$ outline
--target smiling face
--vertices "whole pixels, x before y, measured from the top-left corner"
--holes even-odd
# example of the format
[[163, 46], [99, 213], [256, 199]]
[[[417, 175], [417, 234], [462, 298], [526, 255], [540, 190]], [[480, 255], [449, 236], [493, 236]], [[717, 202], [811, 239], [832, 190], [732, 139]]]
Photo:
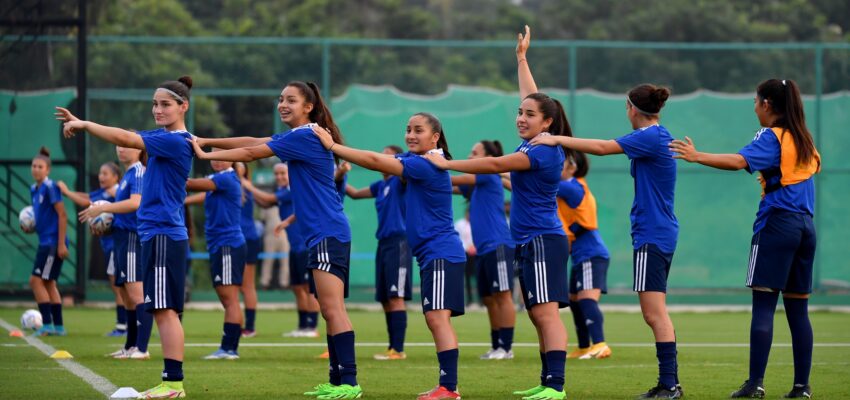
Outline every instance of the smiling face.
[[428, 151], [436, 148], [436, 144], [439, 138], [439, 133], [435, 132], [425, 116], [415, 115], [410, 118], [406, 129], [405, 142], [409, 151], [415, 154], [424, 154]]
[[99, 184], [100, 188], [105, 189], [110, 188], [114, 186], [118, 183], [118, 177], [110, 167], [106, 165], [101, 165], [98, 176]]
[[297, 127], [309, 123], [309, 114], [313, 108], [313, 104], [306, 102], [306, 99], [298, 87], [288, 86], [281, 91], [277, 108], [282, 122], [291, 127]]
[[34, 180], [39, 184], [45, 180], [49, 173], [50, 169], [49, 165], [44, 159], [40, 158], [33, 158], [31, 165], [31, 173]]
[[167, 128], [179, 122], [184, 121], [186, 111], [188, 110], [188, 102], [179, 103], [172, 95], [164, 90], [156, 90], [152, 102], [152, 114], [155, 120], [156, 125]]
[[274, 173], [276, 185], [279, 187], [284, 187], [289, 186], [288, 168], [286, 164], [279, 163], [274, 166]]
[[553, 118], [545, 118], [541, 110], [537, 100], [530, 98], [526, 98], [521, 102], [516, 119], [516, 124], [519, 136], [525, 140], [530, 140], [542, 132], [547, 132], [553, 121]]

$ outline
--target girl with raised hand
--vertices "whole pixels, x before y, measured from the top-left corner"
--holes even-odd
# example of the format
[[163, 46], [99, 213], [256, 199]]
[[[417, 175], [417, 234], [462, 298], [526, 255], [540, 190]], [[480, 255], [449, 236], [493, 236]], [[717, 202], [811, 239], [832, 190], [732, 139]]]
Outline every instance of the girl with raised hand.
[[[348, 293], [351, 235], [347, 218], [334, 182], [334, 158], [332, 153], [323, 147], [310, 128], [316, 123], [329, 127], [335, 143], [342, 143], [342, 138], [316, 84], [293, 81], [286, 85], [280, 95], [278, 108], [282, 121], [293, 129], [267, 138], [242, 137], [219, 139], [197, 139], [193, 142], [198, 158], [226, 161], [249, 161], [276, 156], [289, 164], [294, 210], [295, 216], [311, 223], [300, 225], [309, 251], [308, 267], [311, 271], [322, 315], [327, 322], [330, 383], [319, 385], [308, 393], [322, 399], [351, 399], [361, 397], [363, 392], [356, 380], [355, 335], [343, 301]], [[200, 148], [207, 145], [229, 149], [207, 154]]]
[[[383, 306], [389, 340], [389, 344], [385, 352], [373, 355], [376, 360], [405, 360], [404, 346], [407, 324], [407, 315], [405, 301], [412, 299], [412, 258], [406, 234], [407, 228], [405, 222], [405, 199], [406, 185], [399, 176], [383, 173], [382, 179], [374, 182], [367, 187], [357, 189], [350, 186], [346, 188], [347, 195], [353, 199], [374, 198], [378, 221], [376, 235], [378, 242], [375, 258], [375, 299]], [[393, 144], [384, 148], [382, 154], [394, 156], [404, 152], [401, 148]]]
[[451, 200], [452, 188], [449, 174], [436, 168], [422, 156], [428, 153], [451, 159], [448, 149], [447, 141], [440, 122], [434, 115], [427, 113], [416, 113], [408, 120], [405, 139], [409, 151], [405, 154], [393, 155], [355, 149], [333, 142], [331, 133], [319, 126], [312, 127], [322, 144], [340, 158], [363, 167], [403, 178], [406, 183], [405, 201], [406, 207], [406, 225], [408, 242], [420, 266], [422, 306], [426, 321], [434, 339], [440, 370], [439, 384], [430, 391], [420, 394], [418, 400], [459, 399], [457, 371], [458, 353], [457, 339], [450, 317], [464, 314], [463, 280], [466, 257], [458, 235], [453, 228]]
[[759, 84], [756, 90], [754, 111], [762, 128], [751, 142], [735, 154], [711, 154], [697, 151], [691, 139], [673, 141], [670, 145], [677, 158], [724, 170], [745, 170], [750, 173], [758, 172], [763, 191], [753, 229], [746, 285], [752, 289], [752, 317], [750, 331], [750, 353], [749, 376], [740, 389], [731, 394], [732, 398], [765, 398], [763, 381], [773, 337], [774, 315], [780, 292], [783, 298], [787, 320], [791, 332], [794, 364], [794, 385], [785, 398], [811, 398], [809, 376], [812, 362], [813, 334], [808, 315], [808, 299], [812, 291], [813, 267], [816, 245], [816, 233], [813, 221], [815, 198], [814, 175], [820, 171], [821, 159], [806, 123], [802, 99], [797, 84], [792, 80], [769, 79]]
[[525, 35], [519, 34], [517, 48], [518, 73], [521, 102], [516, 119], [516, 125], [521, 142], [514, 153], [505, 156], [451, 161], [432, 156], [427, 157], [439, 167], [471, 174], [494, 174], [510, 172], [512, 189], [510, 224], [512, 237], [516, 244], [514, 261], [520, 268], [520, 282], [524, 303], [528, 309], [528, 314], [537, 331], [541, 363], [540, 384], [530, 389], [513, 392], [528, 400], [566, 399], [564, 388], [567, 333], [558, 310], [569, 305], [567, 285], [568, 241], [557, 214], [556, 195], [565, 156], [562, 148], [549, 146], [534, 146], [528, 141], [541, 136], [571, 136], [571, 130], [560, 102], [542, 93], [537, 92], [525, 55], [530, 42], [530, 30], [527, 26]]
[[142, 398], [169, 398], [184, 397], [183, 378], [184, 334], [179, 315], [183, 311], [188, 243], [188, 237], [183, 210], [185, 187], [191, 168], [193, 154], [190, 142], [192, 135], [186, 131], [185, 117], [190, 105], [191, 77], [184, 76], [175, 81], [167, 81], [158, 86], [153, 95], [152, 113], [158, 129], [137, 133], [78, 119], [66, 109], [57, 106], [56, 118], [64, 122], [63, 134], [69, 138], [82, 131], [119, 146], [145, 150], [149, 156], [143, 186], [143, 196], [137, 213], [144, 277], [145, 311], [153, 313], [161, 337], [164, 366], [161, 384], [142, 393]]

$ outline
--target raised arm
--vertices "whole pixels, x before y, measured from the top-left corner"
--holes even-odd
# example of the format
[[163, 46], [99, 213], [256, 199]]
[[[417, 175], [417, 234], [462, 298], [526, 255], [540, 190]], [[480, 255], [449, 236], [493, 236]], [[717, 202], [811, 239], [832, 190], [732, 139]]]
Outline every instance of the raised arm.
[[197, 158], [204, 160], [235, 161], [247, 162], [270, 157], [274, 155], [270, 147], [265, 144], [262, 144], [250, 147], [246, 147], [210, 152], [204, 152], [199, 143], [198, 138], [190, 141], [193, 147]]
[[590, 139], [565, 136], [538, 135], [529, 142], [533, 145], [537, 145], [560, 146], [586, 153], [602, 156], [602, 155], [619, 154], [623, 153], [622, 147], [614, 140]]
[[538, 92], [538, 90], [533, 78], [526, 56], [527, 51], [530, 46], [530, 28], [526, 24], [525, 29], [525, 34], [519, 33], [516, 49], [516, 53], [518, 66], [517, 67], [520, 97], [522, 99], [523, 99], [530, 94]]
[[67, 109], [60, 107], [56, 107], [57, 112], [55, 113], [56, 119], [64, 122], [63, 129], [63, 133], [66, 138], [71, 138], [78, 132], [85, 131], [107, 142], [123, 147], [145, 150], [144, 140], [138, 134], [123, 129], [100, 125], [93, 122], [80, 120], [76, 117]]
[[373, 196], [370, 187], [366, 187], [358, 189], [355, 188], [351, 185], [346, 185], [346, 195], [353, 199], [360, 199], [373, 198]]
[[466, 185], [475, 185], [476, 181], [476, 176], [473, 174], [466, 174], [462, 175], [455, 175], [451, 176], [451, 182], [453, 186]]
[[187, 191], [200, 192], [213, 191], [217, 188], [214, 181], [212, 179], [204, 178], [192, 178], [187, 180], [186, 187]]
[[669, 146], [672, 152], [677, 153], [673, 158], [680, 159], [693, 163], [694, 162], [714, 168], [726, 170], [738, 170], [747, 168], [748, 164], [745, 158], [739, 154], [719, 154], [698, 152], [695, 147], [692, 140], [686, 136], [684, 141], [676, 139], [671, 142]]
[[254, 195], [254, 199], [260, 206], [264, 208], [268, 208], [273, 206], [277, 204], [277, 198], [275, 194], [264, 191], [255, 187], [252, 182], [251, 182], [243, 178], [242, 183], [243, 187]]
[[224, 149], [230, 149], [259, 146], [267, 143], [271, 141], [271, 137], [262, 137], [258, 138], [256, 137], [242, 136], [240, 137], [218, 138], [197, 138], [200, 147], [204, 147], [209, 146]]
[[59, 189], [64, 196], [70, 199], [73, 203], [79, 207], [88, 207], [91, 203], [90, 197], [87, 193], [81, 192], [71, 191], [63, 181], [58, 181], [56, 184]]
[[124, 214], [134, 212], [139, 209], [141, 198], [141, 194], [131, 194], [130, 198], [117, 202], [103, 204], [95, 206], [91, 206], [78, 213], [78, 220], [82, 222], [95, 217], [100, 214], [106, 212], [116, 214]]
[[492, 174], [513, 171], [519, 171], [531, 169], [530, 161], [525, 153], [518, 152], [499, 157], [489, 157], [467, 160], [446, 160], [441, 155], [435, 154], [427, 154], [423, 156], [436, 165], [438, 168], [452, 170], [469, 174]]
[[206, 197], [206, 193], [195, 193], [191, 195], [190, 195], [185, 198], [184, 203], [186, 205], [193, 205], [200, 204], [204, 203]]
[[314, 126], [313, 130], [325, 148], [332, 151], [336, 155], [345, 160], [365, 168], [381, 172], [392, 175], [401, 176], [403, 172], [403, 164], [393, 156], [381, 153], [356, 149], [345, 146], [334, 142], [329, 132], [323, 128], [318, 126]]

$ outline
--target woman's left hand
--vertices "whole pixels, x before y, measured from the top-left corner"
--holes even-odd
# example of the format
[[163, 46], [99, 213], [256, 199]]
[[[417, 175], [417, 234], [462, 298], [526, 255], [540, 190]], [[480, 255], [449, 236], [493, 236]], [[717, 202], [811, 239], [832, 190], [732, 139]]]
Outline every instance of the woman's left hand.
[[436, 153], [427, 153], [421, 157], [428, 160], [438, 168], [445, 170], [449, 168], [449, 163], [447, 159], [445, 159], [443, 155]]
[[673, 158], [678, 159], [682, 159], [689, 162], [696, 162], [698, 157], [698, 153], [694, 145], [692, 140], [686, 136], [684, 141], [676, 139], [672, 141], [669, 145], [670, 150], [677, 154], [674, 155]]
[[103, 212], [100, 206], [91, 206], [78, 213], [78, 220], [81, 222], [86, 222], [98, 216]]
[[330, 150], [330, 149], [335, 143], [332, 136], [326, 129], [321, 127], [317, 125], [313, 125], [312, 129], [314, 133], [319, 139], [322, 145], [326, 150]]

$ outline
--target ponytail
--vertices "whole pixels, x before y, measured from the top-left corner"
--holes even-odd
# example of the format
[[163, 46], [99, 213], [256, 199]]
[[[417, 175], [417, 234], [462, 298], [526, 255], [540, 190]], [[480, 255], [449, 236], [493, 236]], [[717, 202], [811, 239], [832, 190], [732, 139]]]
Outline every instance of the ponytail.
[[338, 127], [334, 121], [331, 113], [321, 95], [320, 89], [314, 82], [291, 81], [285, 86], [290, 87], [294, 87], [298, 89], [304, 97], [306, 102], [314, 105], [308, 117], [311, 122], [315, 123], [328, 130], [336, 144], [344, 144], [344, 139]]
[[641, 114], [651, 117], [656, 117], [664, 106], [671, 93], [670, 89], [664, 87], [646, 83], [636, 86], [629, 91], [627, 95], [627, 99], [630, 105], [636, 109]]
[[439, 137], [437, 141], [436, 146], [443, 151], [443, 155], [445, 159], [450, 160], [452, 159], [448, 146], [446, 136], [443, 130], [442, 124], [436, 116], [430, 113], [424, 112], [420, 112], [413, 115], [418, 116], [425, 118], [428, 123], [432, 129], [432, 131], [439, 134]]
[[573, 151], [571, 156], [576, 166], [576, 170], [573, 174], [573, 177], [578, 178], [583, 178], [588, 174], [589, 170], [589, 160], [584, 152]]
[[796, 165], [808, 165], [813, 159], [816, 150], [812, 136], [805, 123], [805, 116], [803, 104], [798, 86], [794, 80], [786, 80], [770, 79], [761, 83], [757, 89], [757, 97], [761, 100], [766, 100], [771, 106], [773, 113], [777, 115], [774, 125], [783, 129], [790, 132], [797, 152]]
[[537, 92], [526, 96], [526, 99], [530, 98], [537, 102], [544, 119], [552, 118], [552, 122], [548, 129], [548, 133], [558, 136], [573, 136], [571, 128], [561, 102], [541, 92]]
[[493, 157], [500, 157], [504, 155], [503, 148], [501, 144], [498, 140], [491, 141], [485, 140], [480, 141], [484, 149], [485, 155]]
[[52, 166], [51, 165], [50, 152], [48, 148], [44, 146], [41, 146], [39, 150], [37, 155], [33, 158], [33, 160], [37, 159], [41, 160], [45, 162], [48, 168]]

